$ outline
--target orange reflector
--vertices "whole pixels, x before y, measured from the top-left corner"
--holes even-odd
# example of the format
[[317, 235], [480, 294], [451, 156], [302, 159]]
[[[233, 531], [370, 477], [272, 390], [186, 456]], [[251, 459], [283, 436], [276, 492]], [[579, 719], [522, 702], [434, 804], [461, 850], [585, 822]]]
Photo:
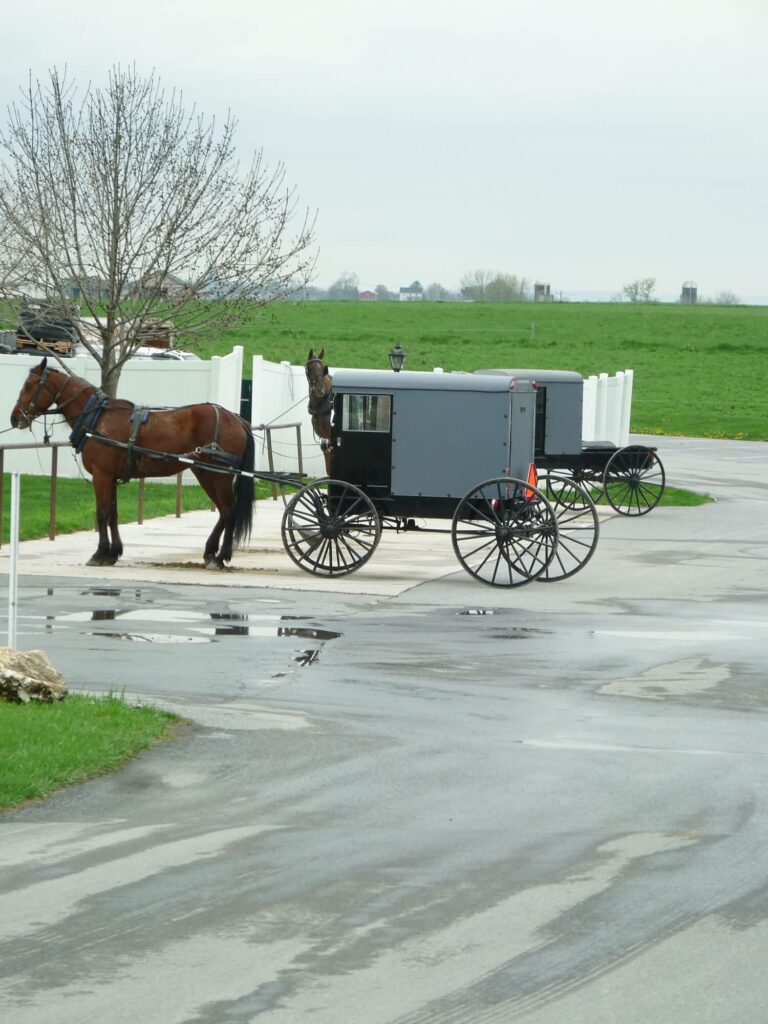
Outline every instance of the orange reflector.
[[538, 487], [538, 476], [536, 467], [534, 463], [531, 463], [528, 470], [527, 482], [529, 486], [525, 492], [525, 500], [529, 501], [534, 500], [536, 496], [534, 492], [529, 489], [531, 487]]

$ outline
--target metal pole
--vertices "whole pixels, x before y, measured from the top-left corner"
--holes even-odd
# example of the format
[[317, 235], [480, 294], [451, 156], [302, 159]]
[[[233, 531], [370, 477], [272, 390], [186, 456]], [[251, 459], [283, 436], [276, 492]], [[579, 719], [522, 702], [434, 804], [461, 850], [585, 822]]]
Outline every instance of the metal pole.
[[52, 542], [56, 537], [57, 489], [58, 463], [58, 450], [55, 446], [52, 450], [51, 476], [50, 489], [49, 537]]
[[17, 596], [18, 588], [18, 556], [19, 534], [20, 482], [20, 475], [19, 471], [13, 471], [11, 478], [10, 537], [10, 561], [8, 599], [8, 647], [15, 648], [16, 641]]
[[3, 518], [4, 496], [4, 453], [3, 449], [0, 449], [0, 548], [2, 547], [3, 537]]

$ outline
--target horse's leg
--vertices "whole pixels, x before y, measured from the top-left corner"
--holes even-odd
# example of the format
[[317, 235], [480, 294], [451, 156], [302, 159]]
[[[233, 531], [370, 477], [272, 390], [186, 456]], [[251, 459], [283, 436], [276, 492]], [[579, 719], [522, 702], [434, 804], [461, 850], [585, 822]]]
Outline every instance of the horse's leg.
[[218, 552], [220, 538], [225, 529], [225, 516], [216, 490], [217, 475], [193, 468], [193, 472], [201, 486], [217, 509], [219, 516], [217, 521], [206, 542], [203, 556], [205, 566], [215, 563], [221, 566], [222, 562]]
[[110, 548], [108, 528], [112, 514], [114, 482], [109, 476], [99, 474], [93, 476], [93, 483], [96, 500], [96, 516], [99, 541], [96, 551], [86, 564], [94, 566], [104, 566], [113, 565], [117, 559]]
[[221, 518], [224, 525], [223, 536], [218, 556], [216, 560], [218, 565], [223, 568], [225, 562], [230, 562], [233, 554], [233, 539], [235, 524], [235, 502], [233, 494], [231, 477], [221, 475], [216, 479], [215, 486]]
[[111, 537], [110, 555], [113, 560], [111, 564], [115, 564], [123, 553], [123, 546], [119, 531], [118, 520], [117, 481], [113, 479], [112, 486], [112, 494], [110, 506], [109, 525], [110, 539]]

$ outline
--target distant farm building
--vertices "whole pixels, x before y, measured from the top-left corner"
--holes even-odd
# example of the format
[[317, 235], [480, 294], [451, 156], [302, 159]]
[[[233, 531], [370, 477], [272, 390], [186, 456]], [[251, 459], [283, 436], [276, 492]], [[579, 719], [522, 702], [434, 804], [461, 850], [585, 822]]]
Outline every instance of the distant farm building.
[[399, 301], [419, 301], [423, 300], [423, 288], [419, 281], [415, 281], [409, 286], [399, 288]]
[[364, 290], [359, 292], [359, 299], [362, 301], [376, 301], [378, 297], [377, 296], [376, 292], [369, 290]]
[[550, 302], [554, 300], [551, 294], [550, 285], [548, 282], [536, 282], [534, 285], [534, 302]]
[[697, 286], [695, 282], [691, 281], [687, 281], [683, 283], [680, 298], [680, 303], [685, 304], [697, 304]]

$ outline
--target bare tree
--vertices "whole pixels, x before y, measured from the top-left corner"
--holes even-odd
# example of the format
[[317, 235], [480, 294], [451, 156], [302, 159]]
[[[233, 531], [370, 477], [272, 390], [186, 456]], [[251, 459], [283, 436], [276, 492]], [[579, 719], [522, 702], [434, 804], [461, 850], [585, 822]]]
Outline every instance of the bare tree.
[[45, 83], [30, 81], [19, 103], [9, 107], [7, 126], [0, 130], [0, 223], [14, 241], [0, 256], [0, 285], [17, 313], [26, 293], [45, 297], [38, 316], [44, 320], [71, 316], [73, 299], [78, 305], [74, 323], [79, 339], [101, 365], [101, 389], [114, 396], [122, 367], [155, 323], [169, 321], [186, 338], [242, 322], [256, 306], [294, 294], [307, 283], [314, 267], [313, 218], [298, 214], [295, 190], [286, 185], [284, 166], [267, 167], [260, 152], [242, 169], [235, 154], [235, 121], [230, 117], [221, 125], [184, 106], [181, 93], [166, 93], [158, 78], [114, 67], [104, 88], [90, 87], [79, 100], [74, 85], [54, 68]]
[[475, 301], [482, 301], [485, 297], [485, 292], [487, 285], [494, 279], [494, 274], [492, 271], [477, 269], [478, 270], [469, 271], [462, 276], [460, 283], [461, 294], [464, 298], [471, 299]]
[[485, 300], [491, 302], [501, 302], [524, 301], [530, 297], [530, 291], [529, 284], [526, 278], [519, 278], [515, 275], [498, 273], [485, 287]]
[[644, 279], [639, 279], [624, 285], [622, 291], [623, 296], [630, 302], [635, 303], [650, 303], [656, 301], [653, 294], [655, 289], [656, 281], [655, 277], [649, 277]]
[[450, 297], [450, 292], [438, 282], [432, 282], [424, 289], [424, 299], [428, 301], [447, 301]]
[[359, 300], [359, 278], [355, 273], [349, 272], [343, 272], [331, 285], [328, 289], [328, 298], [332, 300], [355, 301]]
[[715, 295], [714, 304], [721, 305], [740, 305], [742, 300], [733, 292], [729, 290], [722, 290]]

